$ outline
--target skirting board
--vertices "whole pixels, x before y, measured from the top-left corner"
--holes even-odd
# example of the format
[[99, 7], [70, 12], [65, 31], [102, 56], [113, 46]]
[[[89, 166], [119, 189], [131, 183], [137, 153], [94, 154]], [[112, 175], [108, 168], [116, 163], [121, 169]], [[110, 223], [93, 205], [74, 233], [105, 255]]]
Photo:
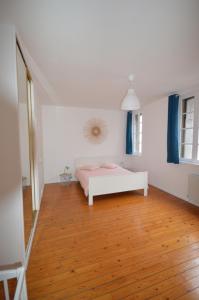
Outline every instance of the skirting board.
[[177, 194], [169, 191], [159, 186], [153, 184], [149, 184], [149, 188], [151, 186], [159, 189], [165, 192], [166, 193], [167, 193], [176, 197], [177, 198], [181, 199], [196, 206], [199, 206], [199, 204], [195, 202], [190, 200], [188, 197], [184, 197], [180, 196]]

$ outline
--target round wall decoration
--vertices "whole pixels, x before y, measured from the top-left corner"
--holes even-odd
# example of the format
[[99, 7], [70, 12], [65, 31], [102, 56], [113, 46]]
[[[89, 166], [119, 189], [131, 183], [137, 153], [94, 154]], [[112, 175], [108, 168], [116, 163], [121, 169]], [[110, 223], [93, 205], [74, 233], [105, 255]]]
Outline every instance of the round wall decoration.
[[84, 135], [91, 143], [96, 144], [102, 143], [105, 139], [107, 135], [108, 132], [106, 122], [100, 119], [94, 118], [93, 118], [86, 123], [84, 129]]

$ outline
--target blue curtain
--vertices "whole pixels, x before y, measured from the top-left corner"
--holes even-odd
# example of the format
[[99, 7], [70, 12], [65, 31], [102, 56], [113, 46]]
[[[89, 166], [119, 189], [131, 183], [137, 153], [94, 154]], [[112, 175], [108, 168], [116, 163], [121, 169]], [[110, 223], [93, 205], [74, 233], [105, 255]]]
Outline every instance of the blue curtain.
[[133, 136], [132, 119], [132, 111], [129, 111], [127, 114], [127, 118], [126, 135], [126, 154], [133, 154]]
[[179, 112], [178, 108], [179, 104], [179, 95], [175, 94], [174, 95], [170, 95], [168, 99], [168, 121], [167, 140], [167, 161], [168, 163], [172, 163], [179, 164]]

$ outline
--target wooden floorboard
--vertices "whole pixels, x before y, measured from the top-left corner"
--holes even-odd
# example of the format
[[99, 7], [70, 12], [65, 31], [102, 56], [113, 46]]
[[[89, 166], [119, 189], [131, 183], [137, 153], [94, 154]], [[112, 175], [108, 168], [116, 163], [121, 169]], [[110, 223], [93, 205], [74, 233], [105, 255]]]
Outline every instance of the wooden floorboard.
[[85, 197], [78, 183], [73, 183], [69, 186], [63, 186], [59, 184], [51, 184], [45, 186], [39, 219], [27, 274], [29, 300], [91, 300], [170, 299], [199, 299], [199, 208], [150, 186], [148, 197], [144, 197], [142, 191], [138, 191], [95, 197], [94, 207], [88, 207]]

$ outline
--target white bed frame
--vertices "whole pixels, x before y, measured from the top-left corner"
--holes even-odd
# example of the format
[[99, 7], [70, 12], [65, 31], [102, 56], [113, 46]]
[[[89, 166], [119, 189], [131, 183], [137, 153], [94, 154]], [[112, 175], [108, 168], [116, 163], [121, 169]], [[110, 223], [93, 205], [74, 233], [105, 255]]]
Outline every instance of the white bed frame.
[[117, 175], [89, 177], [89, 189], [88, 202], [89, 206], [93, 206], [93, 196], [101, 195], [106, 194], [122, 192], [136, 190], [140, 189], [144, 189], [144, 196], [147, 196], [148, 192], [148, 176], [147, 172], [137, 172], [133, 173], [132, 171], [132, 174], [126, 175]]
[[[123, 175], [113, 175], [97, 176], [93, 176], [89, 178], [89, 188], [88, 201], [88, 205], [91, 206], [93, 205], [93, 198], [94, 196], [107, 194], [116, 193], [135, 190], [142, 189], [144, 190], [144, 196], [147, 196], [148, 192], [148, 172], [132, 172], [131, 174]], [[85, 159], [87, 160], [82, 159], [80, 160], [81, 162], [76, 163], [76, 167], [77, 167], [84, 164], [82, 163], [88, 164], [88, 158]], [[95, 163], [99, 163], [103, 162], [102, 159], [97, 161], [96, 157]], [[89, 161], [91, 162], [89, 163], [94, 162], [93, 158]]]

